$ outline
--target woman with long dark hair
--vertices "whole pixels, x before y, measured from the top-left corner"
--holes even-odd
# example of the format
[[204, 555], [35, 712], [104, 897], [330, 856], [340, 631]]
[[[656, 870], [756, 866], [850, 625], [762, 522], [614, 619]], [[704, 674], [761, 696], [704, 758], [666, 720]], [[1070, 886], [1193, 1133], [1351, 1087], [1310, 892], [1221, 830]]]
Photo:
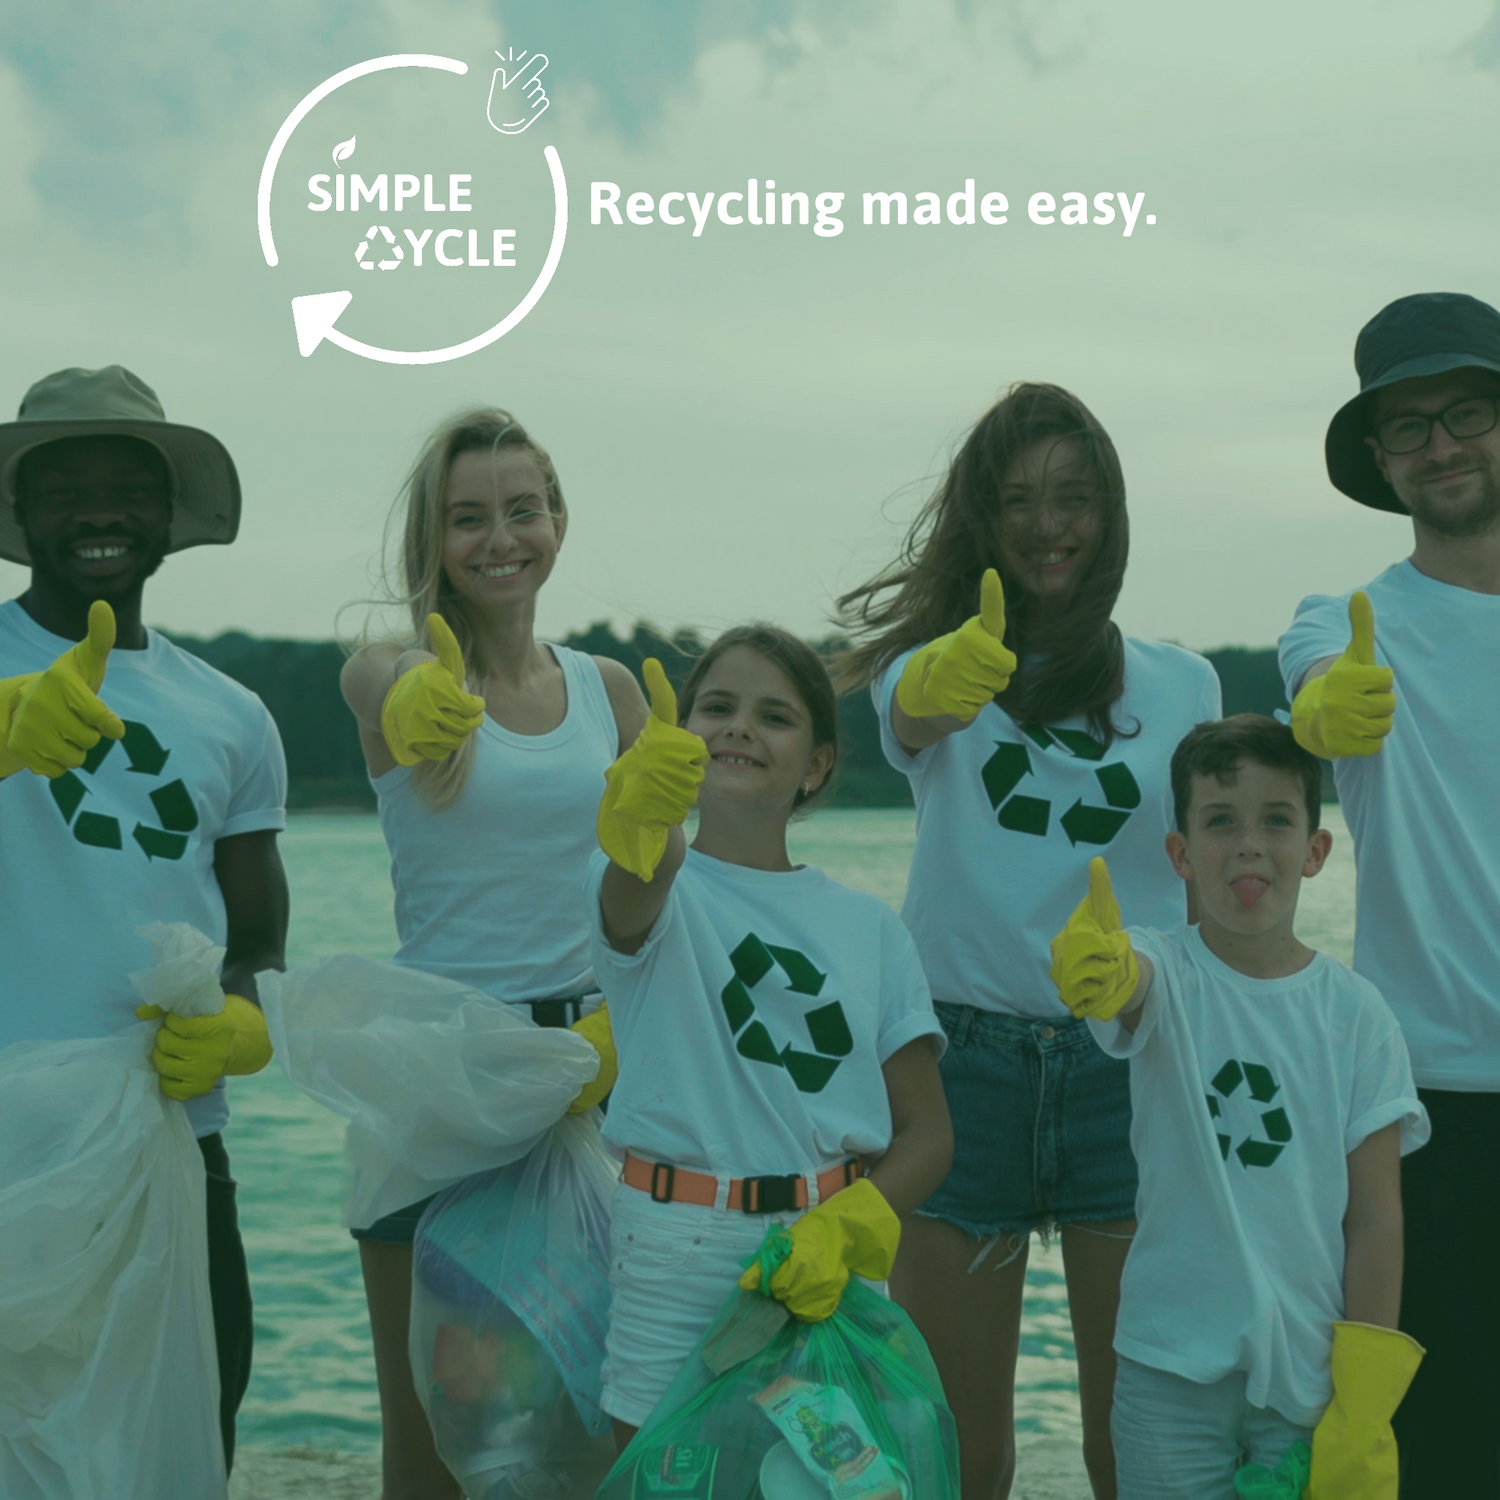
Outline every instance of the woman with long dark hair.
[[941, 1065], [955, 1132], [955, 1163], [943, 1184], [907, 1224], [891, 1286], [929, 1341], [959, 1426], [964, 1500], [1004, 1500], [1014, 1475], [1013, 1392], [1030, 1233], [1060, 1233], [1077, 1358], [1085, 1459], [1096, 1498], [1116, 1494], [1109, 1430], [1119, 1278], [1135, 1223], [1128, 1067], [1104, 1055], [1062, 1004], [1049, 977], [1049, 942], [1087, 890], [1089, 859], [1106, 854], [1126, 922], [1171, 928], [1187, 919], [1180, 883], [1162, 849], [1173, 819], [1168, 774], [1171, 751], [1195, 722], [1220, 717], [1219, 682], [1207, 661], [1181, 648], [1124, 637], [1111, 618], [1129, 555], [1124, 481], [1111, 439], [1078, 398], [1053, 384], [1019, 383], [978, 420], [912, 527], [897, 563], [839, 601], [858, 642], [841, 663], [844, 685], [872, 684], [887, 759], [911, 779], [919, 826], [903, 916], [915, 938], [950, 1045]]

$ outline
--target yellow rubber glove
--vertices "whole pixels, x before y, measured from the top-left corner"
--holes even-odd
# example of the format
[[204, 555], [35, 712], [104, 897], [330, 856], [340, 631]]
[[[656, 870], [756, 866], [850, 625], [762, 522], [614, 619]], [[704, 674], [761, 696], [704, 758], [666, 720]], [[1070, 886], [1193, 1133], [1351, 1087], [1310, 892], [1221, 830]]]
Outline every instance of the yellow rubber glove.
[[694, 804], [709, 756], [704, 740], [677, 725], [676, 696], [658, 660], [650, 658], [642, 666], [650, 698], [650, 716], [633, 745], [606, 770], [606, 788], [597, 815], [597, 833], [601, 848], [619, 866], [649, 883], [664, 852], [669, 829], [681, 823]]
[[427, 617], [427, 630], [438, 660], [421, 663], [401, 675], [388, 691], [382, 708], [381, 727], [386, 743], [399, 765], [410, 766], [423, 759], [441, 760], [456, 750], [483, 721], [486, 710], [484, 699], [465, 690], [466, 668], [461, 647], [444, 617], [434, 612]]
[[1073, 912], [1065, 928], [1051, 941], [1052, 964], [1049, 973], [1064, 1003], [1076, 1017], [1111, 1020], [1130, 999], [1140, 981], [1139, 964], [1123, 925], [1104, 858], [1095, 856], [1089, 863], [1089, 893]]
[[1313, 1434], [1310, 1482], [1304, 1500], [1396, 1500], [1398, 1492], [1398, 1449], [1390, 1423], [1426, 1351], [1411, 1337], [1392, 1329], [1358, 1322], [1334, 1322], [1331, 1362], [1333, 1398]]
[[221, 1076], [257, 1073], [270, 1062], [273, 1050], [264, 1016], [259, 1007], [239, 995], [227, 994], [223, 1011], [209, 1016], [184, 1017], [147, 1003], [136, 1008], [135, 1015], [142, 1020], [163, 1019], [150, 1060], [160, 1076], [161, 1092], [183, 1101], [209, 1092]]
[[984, 572], [981, 589], [981, 611], [954, 632], [937, 638], [911, 656], [896, 686], [896, 700], [904, 712], [914, 718], [948, 715], [970, 721], [1007, 686], [1017, 666], [1016, 656], [1003, 645], [1005, 626], [1004, 596], [998, 572], [992, 568]]
[[0, 680], [0, 780], [26, 767], [20, 756], [9, 749], [9, 734], [14, 715], [22, 696], [42, 675], [38, 672]]
[[613, 1089], [618, 1073], [618, 1061], [607, 1002], [596, 1011], [572, 1024], [569, 1029], [584, 1037], [599, 1053], [600, 1062], [599, 1071], [595, 1078], [583, 1087], [568, 1109], [568, 1114], [582, 1114], [596, 1105]]
[[116, 626], [113, 611], [105, 601], [95, 601], [89, 610], [87, 638], [60, 655], [45, 671], [32, 677], [15, 700], [6, 737], [2, 769], [26, 769], [53, 779], [80, 765], [102, 737], [119, 740], [125, 733], [123, 722], [96, 696], [105, 676], [109, 652], [115, 643]]
[[1307, 682], [1292, 701], [1291, 722], [1295, 738], [1304, 748], [1326, 760], [1375, 754], [1391, 730], [1396, 706], [1392, 669], [1376, 664], [1373, 608], [1366, 593], [1357, 590], [1349, 599], [1350, 645], [1327, 672]]
[[[851, 1273], [876, 1281], [888, 1278], [900, 1238], [900, 1220], [870, 1179], [863, 1177], [800, 1217], [787, 1228], [794, 1248], [771, 1277], [769, 1292], [800, 1320], [815, 1322], [829, 1318], [837, 1309]], [[744, 1291], [760, 1289], [761, 1267], [757, 1260], [743, 1273], [738, 1284]]]

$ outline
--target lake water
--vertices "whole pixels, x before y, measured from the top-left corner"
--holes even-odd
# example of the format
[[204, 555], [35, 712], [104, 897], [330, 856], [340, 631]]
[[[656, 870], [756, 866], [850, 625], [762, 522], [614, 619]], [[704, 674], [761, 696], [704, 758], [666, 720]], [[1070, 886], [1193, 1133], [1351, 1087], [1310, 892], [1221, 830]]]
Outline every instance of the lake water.
[[[281, 1447], [302, 1443], [359, 1451], [378, 1448], [380, 1423], [367, 1317], [356, 1249], [341, 1221], [343, 1122], [292, 1089], [274, 1065], [264, 1073], [232, 1084], [234, 1116], [226, 1136], [240, 1187], [240, 1210], [256, 1303], [256, 1349], [253, 1379], [239, 1419], [240, 1441], [246, 1445]], [[294, 965], [341, 952], [388, 957], [396, 946], [387, 860], [378, 825], [373, 816], [301, 815], [291, 821], [282, 845], [293, 896], [289, 962]], [[1017, 1423], [1025, 1431], [1070, 1432], [1078, 1427], [1075, 1368], [1059, 1254], [1032, 1249], [1018, 1374]], [[914, 835], [910, 810], [830, 810], [792, 829], [792, 856], [900, 907]], [[1336, 806], [1323, 817], [1336, 842], [1324, 874], [1303, 886], [1298, 932], [1307, 943], [1348, 962], [1353, 940], [1354, 877], [1347, 831]]]

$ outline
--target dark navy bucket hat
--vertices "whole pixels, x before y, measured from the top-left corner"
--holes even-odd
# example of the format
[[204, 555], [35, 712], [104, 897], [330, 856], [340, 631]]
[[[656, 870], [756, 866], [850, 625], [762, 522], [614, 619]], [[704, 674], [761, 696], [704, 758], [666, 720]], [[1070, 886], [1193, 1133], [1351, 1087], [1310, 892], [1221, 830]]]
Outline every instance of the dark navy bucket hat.
[[1425, 293], [1401, 298], [1384, 308], [1360, 331], [1355, 348], [1355, 367], [1361, 383], [1360, 394], [1336, 412], [1324, 442], [1329, 479], [1340, 491], [1367, 506], [1399, 514], [1408, 513], [1382, 475], [1366, 440], [1368, 393], [1399, 381], [1442, 374], [1460, 368], [1481, 368], [1500, 374], [1500, 311], [1477, 299], [1460, 293]]

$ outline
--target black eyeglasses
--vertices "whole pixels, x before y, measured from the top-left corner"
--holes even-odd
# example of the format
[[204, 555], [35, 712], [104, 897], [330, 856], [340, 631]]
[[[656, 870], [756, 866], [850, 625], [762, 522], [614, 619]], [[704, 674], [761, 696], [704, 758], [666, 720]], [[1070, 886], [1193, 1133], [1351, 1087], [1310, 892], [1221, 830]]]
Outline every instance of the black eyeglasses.
[[1495, 397], [1478, 396], [1462, 399], [1434, 416], [1411, 413], [1389, 418], [1376, 425], [1375, 435], [1382, 449], [1390, 455], [1405, 455], [1423, 450], [1430, 440], [1434, 422], [1439, 422], [1453, 438], [1462, 440], [1482, 436], [1495, 428], [1500, 418], [1500, 402]]

